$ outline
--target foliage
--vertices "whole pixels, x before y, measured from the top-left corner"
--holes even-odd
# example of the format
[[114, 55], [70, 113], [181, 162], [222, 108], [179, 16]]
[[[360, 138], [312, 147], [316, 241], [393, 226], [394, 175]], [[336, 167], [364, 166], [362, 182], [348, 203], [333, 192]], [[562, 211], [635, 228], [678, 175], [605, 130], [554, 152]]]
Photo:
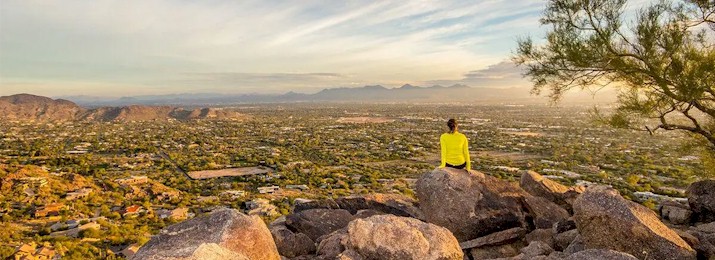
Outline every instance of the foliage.
[[644, 8], [633, 15], [626, 12], [626, 0], [550, 0], [540, 23], [550, 26], [545, 45], [538, 45], [530, 38], [519, 40], [517, 53], [512, 59], [518, 64], [526, 67], [526, 75], [534, 82], [533, 93], [539, 94], [546, 88], [552, 101], [557, 102], [566, 91], [575, 88], [595, 90], [611, 85], [619, 89], [618, 108], [607, 121], [615, 126], [633, 128], [637, 125], [641, 125], [640, 129], [652, 133], [658, 129], [687, 131], [697, 139], [703, 140], [711, 155], [715, 155], [715, 68], [715, 45], [712, 40], [715, 29], [715, 0], [693, 0], [682, 2], [659, 1]]

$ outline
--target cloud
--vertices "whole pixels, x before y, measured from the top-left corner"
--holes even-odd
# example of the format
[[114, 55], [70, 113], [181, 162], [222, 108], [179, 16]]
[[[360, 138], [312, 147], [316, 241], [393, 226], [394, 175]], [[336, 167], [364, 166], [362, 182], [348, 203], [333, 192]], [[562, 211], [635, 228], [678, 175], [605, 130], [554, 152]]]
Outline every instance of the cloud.
[[270, 86], [279, 85], [290, 88], [291, 91], [311, 91], [330, 86], [341, 85], [349, 85], [354, 80], [350, 76], [337, 73], [236, 73], [225, 72], [221, 73], [193, 73], [187, 74], [185, 79], [181, 79], [180, 82], [173, 82], [181, 85], [194, 86], [199, 85], [206, 89], [219, 88], [229, 86], [240, 86], [244, 90], [248, 89], [253, 92], [274, 92], [278, 93], [287, 91], [283, 88], [271, 91], [265, 91], [266, 86]]
[[[209, 87], [216, 91], [256, 91], [283, 92], [296, 88], [304, 89], [365, 84], [401, 84], [405, 82], [424, 82], [436, 79], [461, 79], [463, 73], [486, 64], [495, 64], [505, 59], [513, 49], [517, 36], [539, 32], [538, 20], [544, 4], [542, 0], [460, 1], [404, 1], [390, 0], [373, 2], [331, 1], [179, 1], [162, 0], [140, 1], [96, 0], [90, 4], [80, 0], [52, 1], [28, 0], [5, 0], [0, 7], [0, 87], [7, 89], [12, 82], [24, 82], [47, 87], [26, 90], [47, 93], [50, 85], [65, 86], [75, 83], [85, 87], [72, 88], [73, 92], [93, 91], [104, 86], [125, 86], [124, 91], [141, 94], [151, 94], [198, 91]], [[343, 77], [318, 76], [312, 72], [322, 72]]]
[[513, 63], [509, 61], [503, 61], [489, 66], [483, 69], [473, 70], [463, 74], [463, 75], [460, 79], [452, 80], [437, 80], [427, 81], [426, 84], [437, 85], [444, 85], [463, 84], [475, 87], [521, 87], [530, 86], [528, 80], [523, 78], [522, 75], [523, 71]]

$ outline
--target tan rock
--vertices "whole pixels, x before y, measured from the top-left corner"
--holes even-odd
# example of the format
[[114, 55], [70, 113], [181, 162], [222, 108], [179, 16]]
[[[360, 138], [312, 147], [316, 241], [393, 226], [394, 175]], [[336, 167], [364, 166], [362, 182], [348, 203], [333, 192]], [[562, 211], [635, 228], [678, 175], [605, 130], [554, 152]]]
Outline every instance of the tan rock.
[[573, 206], [574, 212], [574, 218], [583, 241], [587, 248], [596, 249], [608, 249], [628, 253], [640, 258], [669, 259], [695, 259], [695, 251], [672, 230], [663, 224], [655, 213], [642, 205], [626, 200], [620, 196], [616, 190], [605, 186], [591, 186], [575, 202]]
[[259, 217], [249, 216], [232, 209], [220, 209], [208, 215], [196, 218], [167, 227], [138, 250], [133, 259], [151, 260], [166, 259], [198, 259], [197, 256], [201, 256], [200, 259], [243, 259], [242, 257], [253, 260], [276, 260], [280, 259], [277, 249], [270, 232], [264, 223]]
[[584, 190], [584, 188], [579, 186], [573, 187], [569, 187], [548, 179], [533, 171], [522, 171], [522, 175], [520, 181], [520, 185], [522, 189], [534, 196], [545, 198], [565, 208], [570, 209], [571, 205], [578, 195], [580, 195]]
[[347, 232], [341, 241], [346, 250], [342, 253], [350, 252], [352, 259], [360, 259], [354, 255], [357, 255], [364, 259], [403, 259], [446, 260], [450, 259], [459, 260], [463, 259], [463, 254], [456, 239], [447, 229], [415, 219], [390, 215], [378, 215], [367, 218], [354, 220], [347, 226]]
[[447, 168], [439, 168], [425, 174], [417, 181], [416, 190], [420, 208], [424, 214], [426, 221], [449, 229], [459, 241], [466, 241], [500, 231], [516, 227], [524, 227], [528, 226], [525, 219], [526, 213], [523, 206], [524, 195], [529, 195], [514, 184], [488, 176], [476, 171], [470, 171]]

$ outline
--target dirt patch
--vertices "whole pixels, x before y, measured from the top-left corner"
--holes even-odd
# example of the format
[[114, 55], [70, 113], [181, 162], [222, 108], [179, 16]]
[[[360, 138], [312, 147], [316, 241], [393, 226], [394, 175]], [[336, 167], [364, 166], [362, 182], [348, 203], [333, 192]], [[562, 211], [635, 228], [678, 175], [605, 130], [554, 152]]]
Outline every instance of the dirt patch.
[[253, 175], [266, 174], [270, 172], [270, 169], [263, 167], [244, 167], [240, 168], [232, 168], [216, 170], [192, 171], [188, 173], [192, 178], [197, 179], [205, 179], [223, 177], [227, 177], [242, 176]]

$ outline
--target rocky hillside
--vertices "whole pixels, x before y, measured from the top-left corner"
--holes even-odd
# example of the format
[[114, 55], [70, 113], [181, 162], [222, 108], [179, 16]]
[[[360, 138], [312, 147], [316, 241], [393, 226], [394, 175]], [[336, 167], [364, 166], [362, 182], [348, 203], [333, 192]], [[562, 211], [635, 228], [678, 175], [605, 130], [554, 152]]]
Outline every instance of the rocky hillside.
[[174, 119], [179, 120], [208, 119], [239, 119], [245, 117], [236, 111], [211, 108], [198, 108], [189, 110], [182, 108], [166, 106], [153, 106], [135, 105], [120, 107], [102, 107], [91, 109], [85, 109], [70, 101], [59, 99], [54, 100], [46, 97], [24, 94], [0, 97], [0, 119], [7, 120], [36, 121], [71, 121], [75, 120], [108, 122], [109, 121], [141, 121]]
[[50, 121], [60, 121], [73, 119], [76, 115], [85, 111], [85, 109], [80, 107], [71, 101], [59, 99], [54, 100], [46, 97], [38, 96], [27, 94], [17, 94], [19, 95], [5, 96], [0, 97], [0, 119], [7, 120], [27, 120]]
[[450, 169], [437, 169], [424, 175], [418, 180], [416, 190], [418, 201], [398, 195], [376, 194], [298, 203], [291, 214], [266, 225], [259, 218], [246, 215], [234, 209], [224, 209], [168, 227], [142, 247], [132, 259], [341, 259], [345, 260], [372, 259], [570, 259], [715, 259], [715, 222], [710, 222], [715, 211], [715, 180], [695, 183], [689, 190], [689, 205], [668, 203], [660, 207], [661, 217], [650, 209], [621, 197], [617, 191], [606, 186], [567, 187], [545, 178], [534, 172], [523, 172], [520, 183], [511, 183], [485, 175], [479, 172]]

